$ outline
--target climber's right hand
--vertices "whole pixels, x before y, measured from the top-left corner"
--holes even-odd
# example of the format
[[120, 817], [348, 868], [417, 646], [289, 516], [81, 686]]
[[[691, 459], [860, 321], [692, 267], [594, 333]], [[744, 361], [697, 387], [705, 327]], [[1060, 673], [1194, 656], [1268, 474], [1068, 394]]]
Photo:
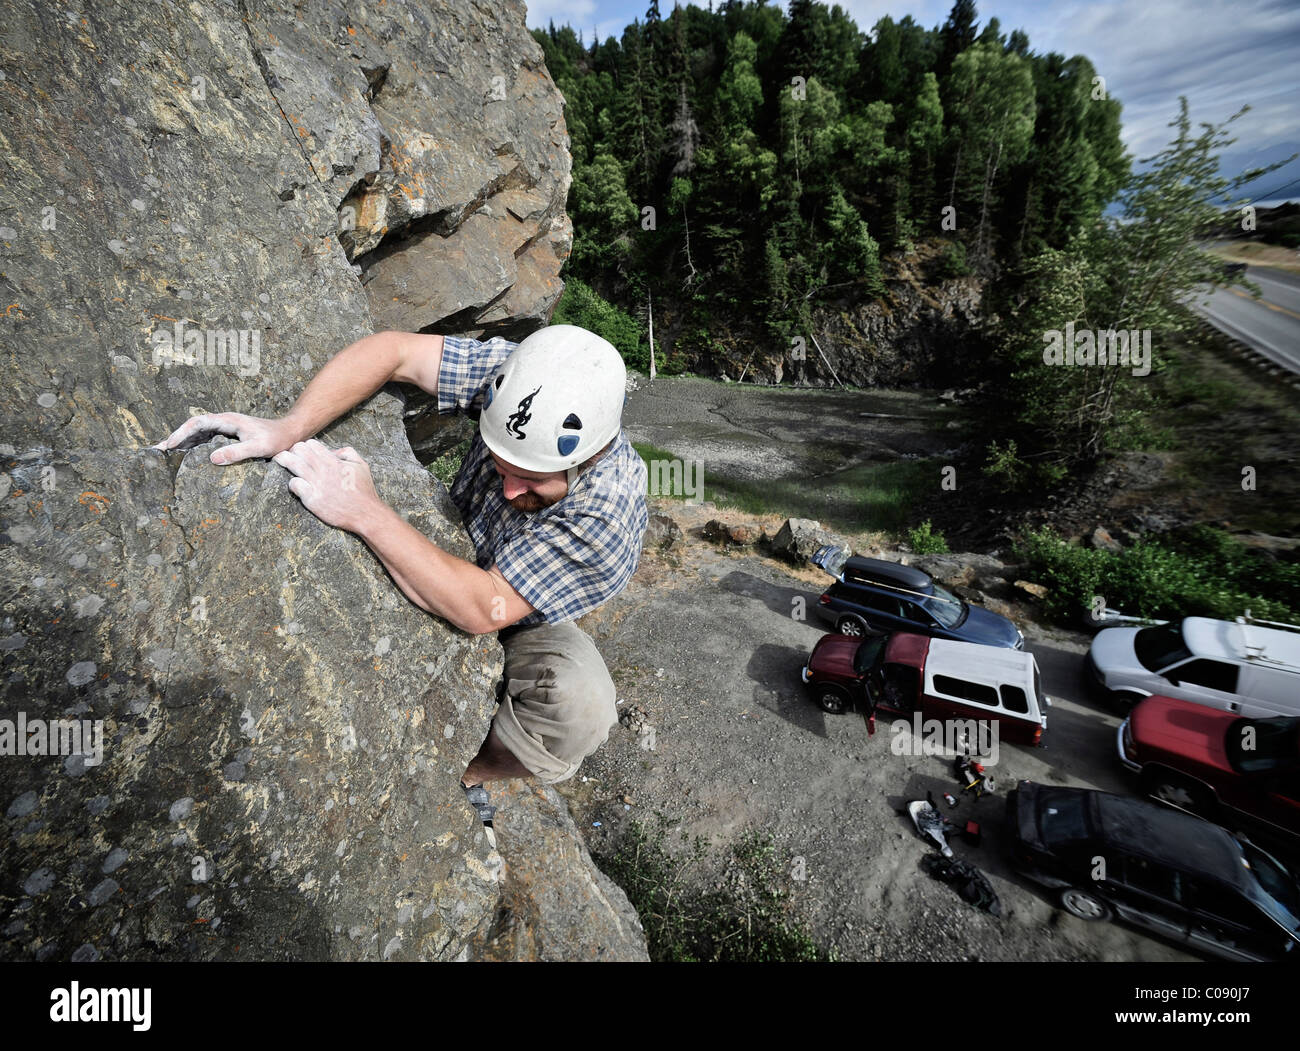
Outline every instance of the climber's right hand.
[[210, 413], [191, 417], [164, 440], [152, 447], [163, 451], [193, 448], [207, 435], [217, 433], [237, 437], [239, 441], [211, 452], [210, 460], [213, 464], [226, 465], [252, 458], [270, 458], [289, 448], [301, 438], [284, 419], [260, 418], [237, 413]]

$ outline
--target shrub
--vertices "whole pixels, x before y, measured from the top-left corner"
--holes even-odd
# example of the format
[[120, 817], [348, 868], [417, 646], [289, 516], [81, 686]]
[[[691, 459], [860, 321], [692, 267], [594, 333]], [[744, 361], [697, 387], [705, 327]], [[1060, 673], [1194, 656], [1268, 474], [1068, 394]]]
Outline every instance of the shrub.
[[955, 240], [949, 240], [945, 245], [940, 255], [937, 269], [938, 275], [941, 279], [946, 279], [966, 276], [972, 273], [968, 260], [965, 246], [962, 242]]
[[1030, 575], [1048, 588], [1047, 609], [1054, 616], [1072, 621], [1092, 605], [1094, 596], [1101, 596], [1108, 607], [1117, 608], [1128, 614], [1160, 619], [1200, 616], [1231, 620], [1248, 610], [1257, 618], [1295, 622], [1300, 611], [1300, 563], [1275, 562], [1242, 544], [1223, 531], [1202, 525], [1153, 539], [1143, 538], [1117, 554], [1072, 545], [1045, 528], [1028, 534], [1017, 544], [1017, 556], [1030, 564]]
[[950, 549], [942, 533], [932, 531], [931, 523], [928, 519], [919, 526], [908, 530], [908, 543], [914, 552], [920, 554], [939, 554], [948, 553]]
[[466, 439], [449, 450], [428, 465], [429, 469], [446, 487], [450, 488], [469, 450], [472, 440]]

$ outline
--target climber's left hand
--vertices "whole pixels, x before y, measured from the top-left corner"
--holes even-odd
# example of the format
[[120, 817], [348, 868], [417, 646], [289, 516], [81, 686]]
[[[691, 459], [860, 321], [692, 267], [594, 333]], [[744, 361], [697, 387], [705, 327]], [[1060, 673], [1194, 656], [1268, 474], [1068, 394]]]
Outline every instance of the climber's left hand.
[[368, 465], [350, 445], [332, 451], [317, 439], [298, 443], [274, 456], [273, 460], [294, 475], [288, 487], [301, 501], [304, 507], [326, 524], [355, 533], [383, 505], [374, 487]]

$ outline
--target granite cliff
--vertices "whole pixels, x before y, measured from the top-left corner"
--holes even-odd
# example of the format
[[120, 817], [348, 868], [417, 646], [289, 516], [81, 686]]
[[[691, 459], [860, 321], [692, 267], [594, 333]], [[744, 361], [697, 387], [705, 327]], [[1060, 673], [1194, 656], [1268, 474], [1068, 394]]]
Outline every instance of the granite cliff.
[[[362, 542], [315, 520], [287, 490], [288, 472], [264, 459], [222, 468], [208, 462], [212, 444], [166, 454], [150, 448], [196, 410], [280, 415], [330, 356], [368, 332], [391, 328], [519, 337], [546, 322], [563, 286], [557, 275], [572, 240], [564, 206], [570, 179], [563, 107], [517, 1], [403, 0], [362, 4], [244, 0], [46, 4], [0, 1], [0, 279], [5, 382], [0, 392], [0, 748], [34, 750], [33, 726], [55, 731], [57, 754], [0, 755], [0, 957], [8, 959], [644, 959], [644, 936], [623, 894], [594, 869], [562, 802], [551, 789], [518, 786], [502, 816], [501, 853], [490, 848], [457, 782], [488, 727], [502, 656], [495, 635], [469, 637], [409, 604]], [[472, 552], [443, 487], [415, 459], [407, 433], [410, 391], [387, 387], [319, 435], [329, 446], [352, 444], [369, 462], [381, 495], [437, 544], [465, 558]], [[103, 733], [72, 740], [72, 724]]]

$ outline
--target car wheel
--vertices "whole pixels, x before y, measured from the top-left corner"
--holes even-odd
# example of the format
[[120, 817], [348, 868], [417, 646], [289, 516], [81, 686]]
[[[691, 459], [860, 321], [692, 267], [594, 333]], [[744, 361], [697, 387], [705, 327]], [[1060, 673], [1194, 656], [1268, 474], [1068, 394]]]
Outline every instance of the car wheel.
[[824, 686], [819, 688], [817, 696], [819, 705], [825, 712], [832, 714], [842, 714], [849, 706], [848, 697], [838, 688]]
[[866, 633], [865, 629], [861, 621], [852, 617], [842, 617], [836, 625], [837, 632], [843, 635], [854, 637], [863, 637]]
[[1145, 698], [1140, 695], [1128, 692], [1119, 691], [1110, 693], [1111, 700], [1117, 711], [1121, 714], [1127, 715], [1137, 703]]
[[1072, 915], [1080, 919], [1091, 922], [1109, 920], [1111, 915], [1110, 907], [1093, 893], [1075, 888], [1064, 888], [1060, 894], [1060, 902], [1063, 908]]

